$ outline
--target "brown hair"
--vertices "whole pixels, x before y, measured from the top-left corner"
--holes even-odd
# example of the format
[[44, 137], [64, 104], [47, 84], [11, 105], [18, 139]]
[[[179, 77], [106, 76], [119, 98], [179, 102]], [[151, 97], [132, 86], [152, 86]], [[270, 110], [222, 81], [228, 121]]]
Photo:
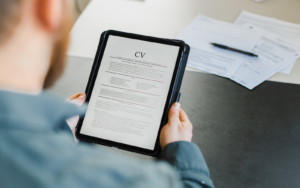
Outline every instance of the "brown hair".
[[20, 10], [22, 0], [0, 0], [0, 45], [2, 45], [13, 33], [13, 31], [18, 23], [20, 22], [21, 18], [21, 12], [20, 14], [21, 8]]

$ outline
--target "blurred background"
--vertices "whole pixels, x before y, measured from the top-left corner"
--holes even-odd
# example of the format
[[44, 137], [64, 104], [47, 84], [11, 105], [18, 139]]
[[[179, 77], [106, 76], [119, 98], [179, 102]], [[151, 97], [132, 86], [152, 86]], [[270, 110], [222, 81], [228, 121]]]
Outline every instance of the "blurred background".
[[73, 12], [74, 20], [73, 18], [74, 24], [75, 22], [81, 13], [85, 8], [91, 0], [73, 0], [74, 2]]

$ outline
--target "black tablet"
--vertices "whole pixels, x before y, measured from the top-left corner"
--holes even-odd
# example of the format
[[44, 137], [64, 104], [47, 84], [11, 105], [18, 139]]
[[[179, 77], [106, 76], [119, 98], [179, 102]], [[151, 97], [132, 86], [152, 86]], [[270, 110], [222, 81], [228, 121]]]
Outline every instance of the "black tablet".
[[180, 95], [180, 88], [187, 61], [189, 50], [189, 46], [182, 41], [176, 40], [163, 39], [116, 31], [109, 30], [102, 33], [92, 69], [86, 89], [88, 108], [85, 116], [79, 120], [76, 131], [76, 135], [78, 139], [140, 153], [154, 156], [158, 154], [160, 150], [159, 139], [160, 129], [166, 124], [168, 111], [171, 105], [179, 99]]

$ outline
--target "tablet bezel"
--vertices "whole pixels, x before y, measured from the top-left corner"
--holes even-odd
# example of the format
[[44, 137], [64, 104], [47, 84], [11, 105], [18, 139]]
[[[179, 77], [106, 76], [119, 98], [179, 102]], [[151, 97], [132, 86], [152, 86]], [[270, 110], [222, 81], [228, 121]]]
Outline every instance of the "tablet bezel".
[[80, 140], [99, 144], [114, 147], [121, 149], [148, 155], [154, 156], [158, 154], [160, 150], [159, 136], [162, 128], [165, 124], [167, 120], [168, 111], [173, 102], [175, 102], [178, 93], [173, 93], [176, 89], [176, 85], [177, 81], [176, 79], [180, 74], [180, 66], [181, 58], [185, 48], [185, 43], [181, 41], [157, 38], [153, 37], [145, 36], [140, 35], [110, 30], [102, 33], [101, 38], [96, 55], [89, 79], [86, 90], [86, 102], [88, 103], [90, 99], [93, 89], [96, 80], [103, 56], [107, 42], [110, 36], [116, 36], [133, 39], [156, 43], [179, 47], [176, 63], [174, 69], [172, 78], [169, 90], [160, 125], [158, 133], [156, 137], [156, 141], [154, 149], [152, 150], [147, 149], [108, 140], [103, 139], [96, 137], [85, 135], [80, 133], [80, 132], [84, 118], [85, 117], [81, 117], [78, 122], [76, 129], [76, 137]]

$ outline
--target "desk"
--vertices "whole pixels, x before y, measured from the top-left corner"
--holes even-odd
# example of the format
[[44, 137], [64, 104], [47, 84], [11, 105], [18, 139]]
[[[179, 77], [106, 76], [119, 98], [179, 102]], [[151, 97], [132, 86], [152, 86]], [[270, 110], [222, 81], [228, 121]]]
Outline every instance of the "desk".
[[[77, 56], [81, 57], [94, 58], [98, 43], [98, 39], [101, 33], [106, 30], [111, 29], [148, 35], [165, 38], [175, 38], [192, 20], [198, 13], [220, 20], [233, 23], [240, 13], [243, 10], [262, 15], [272, 17], [286, 21], [300, 24], [300, 0], [269, 0], [259, 3], [254, 2], [250, 0], [92, 0], [80, 16], [75, 24], [71, 33], [71, 47], [68, 54], [71, 56]], [[269, 79], [275, 81], [300, 84], [300, 58], [289, 75], [278, 73]]]
[[[237, 84], [230, 80], [206, 73], [199, 73], [188, 71], [185, 74], [182, 86], [181, 104], [183, 109], [186, 111], [194, 127], [193, 134], [193, 141], [201, 148], [210, 170], [212, 179], [218, 188], [254, 188], [261, 188], [270, 187], [274, 188], [291, 187], [300, 187], [300, 111], [300, 85], [278, 83], [269, 81], [265, 82], [258, 87], [251, 91]], [[66, 97], [85, 90], [90, 71], [93, 61], [87, 58], [70, 57], [68, 68], [65, 75], [54, 87], [52, 91]], [[115, 150], [121, 153], [146, 160], [151, 160], [153, 158], [137, 154], [120, 150]]]
[[[300, 117], [298, 113], [300, 109], [300, 93], [299, 86], [288, 84], [279, 84], [272, 82], [266, 82], [251, 91], [229, 80], [208, 74], [187, 71], [183, 80], [181, 104], [188, 114], [194, 126], [194, 134], [193, 141], [198, 144], [203, 152], [211, 172], [211, 176], [217, 188], [230, 187], [256, 188], [265, 187], [300, 187]], [[217, 19], [233, 23], [239, 14], [243, 10], [300, 24], [300, 0], [268, 0], [262, 3], [256, 3], [249, 0], [147, 0], [143, 1], [135, 0], [94, 0], [86, 9], [75, 25], [72, 33], [71, 48], [69, 52], [69, 66], [65, 75], [54, 87], [52, 91], [67, 97], [75, 93], [84, 91], [98, 42], [83, 36], [92, 35], [97, 38], [103, 30], [113, 29], [160, 37], [175, 38], [198, 13]], [[300, 84], [300, 59], [289, 76], [279, 73], [269, 79], [274, 81], [294, 83]], [[152, 158], [121, 151], [123, 153], [148, 160]]]

